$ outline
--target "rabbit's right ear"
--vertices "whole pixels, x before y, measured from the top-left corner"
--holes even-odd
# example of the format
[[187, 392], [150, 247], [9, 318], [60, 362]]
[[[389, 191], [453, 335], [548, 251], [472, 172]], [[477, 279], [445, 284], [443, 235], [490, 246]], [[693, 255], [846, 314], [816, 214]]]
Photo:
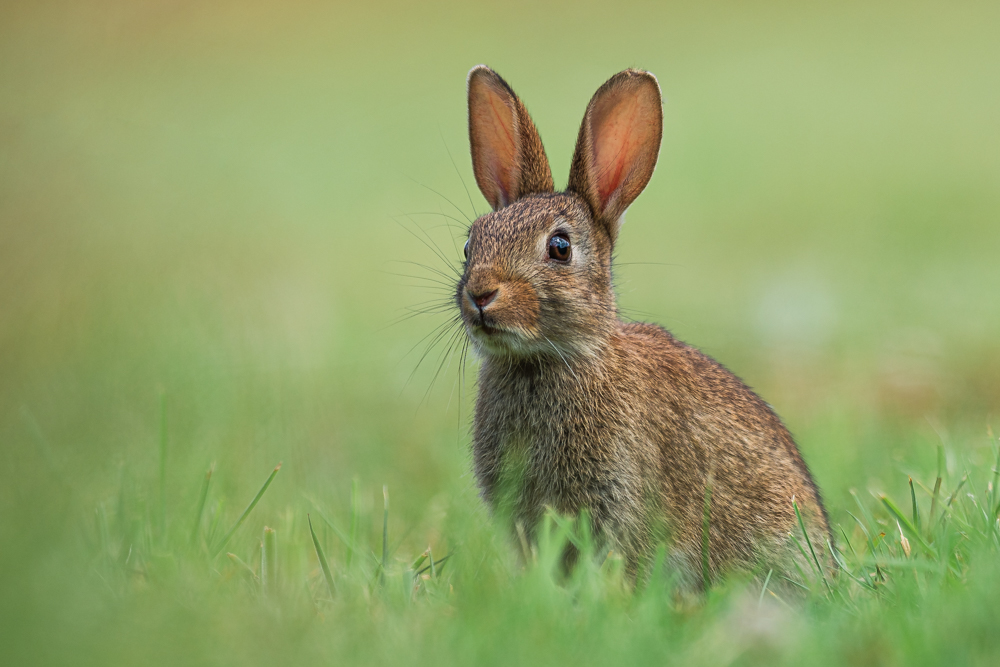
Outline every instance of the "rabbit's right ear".
[[612, 240], [616, 239], [621, 217], [626, 209], [642, 191], [651, 177], [657, 160], [662, 134], [662, 102], [658, 83], [652, 73], [630, 68], [615, 75], [599, 88], [589, 103], [579, 134], [570, 172], [568, 190], [580, 195], [589, 205], [596, 220], [607, 228]]
[[483, 64], [470, 70], [468, 77], [468, 99], [470, 144], [475, 177], [481, 191], [495, 211], [529, 194], [553, 191], [554, 186], [548, 161], [539, 135], [525, 107], [507, 83], [496, 73]]

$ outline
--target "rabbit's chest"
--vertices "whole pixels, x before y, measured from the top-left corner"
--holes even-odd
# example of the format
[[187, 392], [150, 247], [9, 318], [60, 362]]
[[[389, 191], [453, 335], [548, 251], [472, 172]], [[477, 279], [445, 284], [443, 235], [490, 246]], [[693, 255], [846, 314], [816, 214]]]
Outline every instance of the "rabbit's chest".
[[615, 513], [617, 504], [628, 503], [640, 492], [641, 474], [631, 433], [613, 420], [586, 405], [560, 395], [558, 389], [527, 382], [504, 388], [504, 400], [490, 405], [477, 405], [475, 445], [477, 476], [488, 498], [493, 498], [496, 505], [511, 503], [519, 514], [536, 516], [548, 506], [566, 513], [575, 513], [585, 507], [597, 515]]

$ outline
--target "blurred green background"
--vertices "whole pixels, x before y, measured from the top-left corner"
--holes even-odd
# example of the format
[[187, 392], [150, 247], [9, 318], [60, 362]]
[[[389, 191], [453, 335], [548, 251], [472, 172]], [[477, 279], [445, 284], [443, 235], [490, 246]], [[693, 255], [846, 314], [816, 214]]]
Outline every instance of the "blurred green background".
[[285, 465], [253, 519], [253, 531], [315, 498], [345, 515], [352, 480], [357, 477], [378, 532], [382, 483], [392, 491], [392, 529], [418, 548], [449, 549], [444, 517], [455, 502], [476, 503], [467, 450], [474, 361], [461, 382], [456, 356], [432, 384], [444, 348], [435, 348], [418, 368], [424, 338], [447, 314], [392, 322], [412, 306], [440, 296], [431, 284], [394, 274], [435, 275], [406, 261], [446, 268], [411, 232], [429, 235], [453, 262], [460, 259], [464, 219], [487, 208], [472, 179], [466, 136], [465, 72], [487, 62], [511, 83], [531, 111], [550, 155], [557, 187], [565, 183], [576, 132], [589, 96], [610, 74], [635, 65], [657, 74], [665, 97], [664, 139], [657, 172], [630, 212], [617, 251], [620, 303], [633, 318], [655, 321], [719, 359], [759, 391], [790, 424], [838, 522], [851, 488], [901, 491], [912, 468], [931, 468], [940, 442], [974, 460], [986, 460], [1000, 405], [1000, 9], [996, 2], [801, 3], [387, 3], [143, 2], [4, 3], [0, 14], [0, 592], [7, 630], [57, 632], [40, 622], [55, 591], [72, 596], [79, 543], [95, 507], [127, 488], [156, 489], [161, 395], [170, 425], [165, 492], [171, 507], [190, 513], [204, 470], [216, 462], [215, 489], [230, 500], [228, 522], [279, 460]]

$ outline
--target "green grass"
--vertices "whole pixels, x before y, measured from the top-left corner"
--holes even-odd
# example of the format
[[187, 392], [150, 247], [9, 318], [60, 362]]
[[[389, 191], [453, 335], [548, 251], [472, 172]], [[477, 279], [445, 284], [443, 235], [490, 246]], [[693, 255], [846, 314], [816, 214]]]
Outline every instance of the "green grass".
[[[1000, 654], [994, 620], [999, 583], [997, 417], [1000, 412], [1000, 101], [997, 3], [735, 3], [597, 5], [482, 4], [168, 3], [9, 3], [0, 10], [0, 651], [4, 664], [958, 664], [993, 665]], [[501, 534], [476, 495], [467, 447], [476, 367], [436, 346], [418, 363], [443, 311], [392, 322], [447, 295], [438, 273], [460, 258], [465, 219], [485, 210], [467, 159], [464, 76], [480, 61], [495, 67], [525, 100], [546, 143], [557, 184], [565, 183], [580, 118], [591, 93], [613, 72], [634, 65], [657, 73], [666, 100], [663, 150], [650, 186], [631, 208], [617, 250], [616, 283], [627, 315], [661, 323], [732, 368], [774, 406], [796, 436], [830, 510], [843, 570], [826, 584], [813, 567], [802, 573], [807, 592], [762, 571], [767, 587], [722, 578], [702, 600], [674, 594], [670, 571], [656, 568], [639, 591], [626, 590], [615, 558], [590, 557], [568, 580], [552, 573], [564, 539], [588, 547], [588, 534], [570, 518], [554, 517], [537, 550]], [[796, 534], [804, 555], [817, 547]]]
[[[838, 575], [829, 580], [820, 567], [799, 573], [806, 585], [761, 574], [769, 586], [734, 577], [718, 582], [705, 598], [676, 591], [661, 549], [647, 574], [635, 589], [623, 579], [622, 562], [612, 553], [596, 555], [586, 526], [554, 514], [546, 518], [537, 544], [523, 560], [468, 497], [452, 505], [443, 526], [452, 552], [436, 559], [430, 546], [420, 554], [402, 545], [406, 537], [390, 532], [388, 492], [379, 531], [373, 539], [352, 542], [329, 516], [344, 508], [302, 501], [282, 512], [276, 529], [264, 527], [262, 540], [249, 528], [258, 499], [264, 507], [275, 470], [227, 535], [242, 546], [224, 557], [209, 526], [200, 526], [193, 546], [186, 535], [195, 496], [170, 505], [165, 529], [148, 511], [157, 498], [120, 490], [114, 504], [100, 504], [91, 520], [81, 520], [76, 556], [55, 577], [65, 585], [88, 591], [91, 599], [81, 600], [67, 594], [35, 602], [53, 621], [84, 613], [73, 624], [94, 636], [61, 635], [31, 649], [40, 662], [72, 660], [83, 649], [112, 661], [142, 654], [144, 663], [265, 661], [266, 657], [297, 663], [313, 660], [375, 664], [511, 664], [546, 664], [570, 660], [583, 664], [674, 662], [678, 664], [840, 664], [861, 658], [876, 664], [989, 664], [997, 656], [993, 616], [1000, 547], [995, 467], [981, 466], [938, 471], [940, 497], [919, 483], [911, 514], [904, 514], [890, 498], [855, 496], [856, 505], [844, 513], [851, 521], [836, 526]], [[582, 551], [581, 564], [567, 577], [561, 571], [562, 548], [570, 540]], [[178, 642], [168, 653], [156, 654], [153, 640]], [[311, 510], [324, 517], [317, 532], [309, 514]], [[814, 550], [804, 530], [795, 537]]]

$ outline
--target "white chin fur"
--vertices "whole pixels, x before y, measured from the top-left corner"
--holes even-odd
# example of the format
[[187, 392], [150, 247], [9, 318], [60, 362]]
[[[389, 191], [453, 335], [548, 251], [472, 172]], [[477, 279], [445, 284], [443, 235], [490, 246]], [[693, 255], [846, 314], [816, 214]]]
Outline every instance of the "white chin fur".
[[597, 353], [597, 349], [588, 344], [576, 345], [569, 347], [551, 342], [546, 339], [527, 338], [519, 333], [507, 331], [498, 336], [488, 336], [484, 334], [477, 334], [467, 327], [467, 334], [472, 342], [473, 350], [479, 357], [487, 356], [509, 358], [551, 357], [560, 360], [565, 363], [567, 359], [586, 357], [594, 357]]

